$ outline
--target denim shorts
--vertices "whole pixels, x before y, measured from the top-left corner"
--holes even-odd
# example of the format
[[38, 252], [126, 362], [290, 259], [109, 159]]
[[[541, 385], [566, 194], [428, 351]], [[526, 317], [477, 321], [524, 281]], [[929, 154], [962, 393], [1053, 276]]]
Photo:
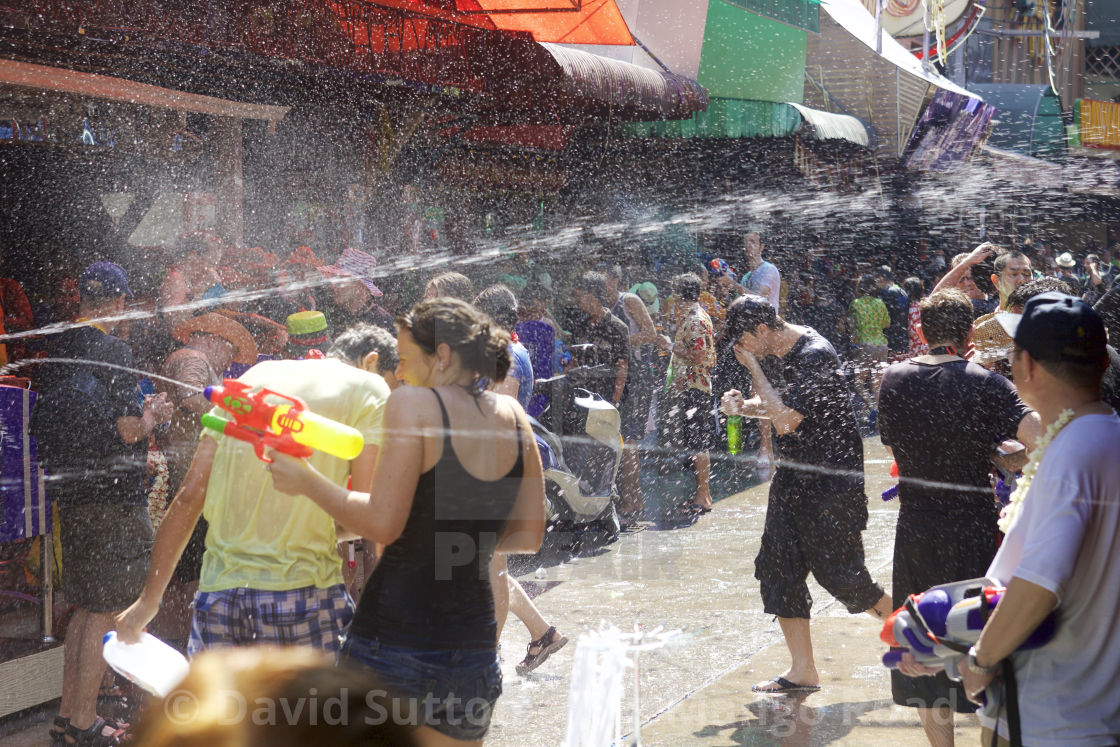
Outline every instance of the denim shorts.
[[502, 691], [502, 677], [495, 650], [422, 650], [389, 645], [377, 640], [349, 635], [342, 645], [341, 659], [371, 670], [381, 686], [387, 690], [389, 716], [397, 725], [413, 727], [427, 726], [451, 738], [463, 741], [481, 741], [488, 731], [494, 706]]

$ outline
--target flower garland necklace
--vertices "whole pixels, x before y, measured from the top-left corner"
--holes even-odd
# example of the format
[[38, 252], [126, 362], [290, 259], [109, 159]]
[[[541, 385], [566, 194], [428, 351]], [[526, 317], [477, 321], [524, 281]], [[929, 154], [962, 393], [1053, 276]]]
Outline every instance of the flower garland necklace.
[[1020, 512], [1024, 498], [1030, 487], [1045, 450], [1054, 438], [1074, 417], [1074, 410], [1067, 408], [1061, 411], [1057, 419], [1048, 426], [1043, 436], [1038, 442], [1023, 470], [1022, 475], [1015, 490], [1011, 495], [1007, 506], [1002, 510], [998, 523], [999, 528], [1004, 534], [1008, 533]]

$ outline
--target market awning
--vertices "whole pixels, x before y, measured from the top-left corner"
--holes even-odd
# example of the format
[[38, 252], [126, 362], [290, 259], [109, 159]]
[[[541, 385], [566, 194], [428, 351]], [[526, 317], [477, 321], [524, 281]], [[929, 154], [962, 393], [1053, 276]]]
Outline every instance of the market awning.
[[[529, 33], [535, 41], [574, 44], [634, 45], [634, 41], [615, 0], [469, 0], [460, 4], [460, 8], [469, 4], [478, 5], [498, 30]], [[539, 7], [539, 12], [531, 12]]]
[[816, 110], [799, 104], [735, 99], [712, 98], [706, 111], [697, 113], [689, 119], [661, 122], [645, 122], [626, 125], [623, 129], [624, 134], [634, 137], [699, 138], [757, 138], [790, 136], [801, 131], [813, 139], [822, 140], [840, 139], [865, 147], [869, 146], [870, 139], [866, 127], [855, 117]]
[[1057, 156], [1065, 152], [1067, 139], [1065, 126], [1062, 120], [1059, 101], [1048, 85], [1004, 84], [973, 85], [977, 92], [984, 97], [985, 101], [996, 108], [997, 112], [992, 120], [993, 127], [987, 142], [991, 146], [1029, 156], [1045, 158]]
[[234, 118], [263, 120], [274, 123], [283, 119], [290, 107], [246, 103], [189, 93], [114, 77], [3, 59], [0, 63], [0, 84], [44, 90], [184, 112], [197, 113]]
[[835, 139], [845, 140], [865, 147], [869, 146], [869, 139], [866, 127], [855, 117], [817, 110], [795, 103], [790, 104], [814, 130], [816, 138], [820, 140]]
[[695, 81], [684, 76], [654, 70], [556, 44], [542, 42], [541, 46], [559, 67], [567, 88], [579, 96], [600, 101], [618, 109], [655, 113], [665, 118], [683, 118], [708, 107], [707, 91]]
[[437, 3], [433, 0], [333, 0], [328, 3], [355, 44], [370, 47], [376, 54], [383, 48], [399, 48], [402, 52], [423, 47], [422, 35], [411, 34], [390, 39], [378, 25], [376, 13], [371, 16], [370, 11], [380, 9], [446, 22], [528, 36], [535, 41], [579, 44], [634, 45], [634, 41], [615, 0], [456, 0], [451, 10], [446, 7], [449, 3]]
[[981, 98], [977, 94], [960, 87], [947, 78], [932, 70], [926, 70], [921, 60], [907, 50], [884, 29], [880, 27], [878, 43], [876, 37], [875, 19], [860, 0], [820, 0], [820, 4], [830, 17], [869, 48], [876, 51], [885, 59], [904, 71], [943, 89], [974, 98]]

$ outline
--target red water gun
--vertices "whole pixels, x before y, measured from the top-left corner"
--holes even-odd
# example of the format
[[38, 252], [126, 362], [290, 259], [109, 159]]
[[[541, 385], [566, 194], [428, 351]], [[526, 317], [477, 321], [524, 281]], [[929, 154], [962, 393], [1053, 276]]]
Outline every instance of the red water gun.
[[265, 388], [253, 391], [248, 384], [234, 379], [225, 379], [221, 387], [209, 386], [203, 391], [207, 399], [233, 416], [233, 420], [227, 420], [211, 413], [202, 414], [201, 421], [203, 426], [251, 444], [258, 458], [266, 462], [272, 462], [265, 455], [265, 449], [274, 449], [297, 458], [309, 457], [315, 449], [348, 461], [356, 458], [365, 446], [362, 434], [354, 428], [315, 414], [308, 410], [303, 400]]

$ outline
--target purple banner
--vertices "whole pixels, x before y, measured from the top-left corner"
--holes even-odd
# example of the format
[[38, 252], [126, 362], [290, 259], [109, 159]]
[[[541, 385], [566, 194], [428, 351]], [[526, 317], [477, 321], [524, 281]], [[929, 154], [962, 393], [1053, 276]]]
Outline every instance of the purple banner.
[[990, 121], [997, 112], [996, 108], [977, 99], [938, 88], [912, 131], [904, 161], [907, 168], [923, 171], [947, 171], [969, 158], [975, 149], [985, 138]]
[[28, 425], [36, 394], [20, 387], [0, 386], [0, 498], [3, 508], [0, 518], [0, 542], [23, 539], [48, 533], [51, 528], [50, 502], [46, 500], [39, 477], [39, 469], [35, 442], [28, 432]]

